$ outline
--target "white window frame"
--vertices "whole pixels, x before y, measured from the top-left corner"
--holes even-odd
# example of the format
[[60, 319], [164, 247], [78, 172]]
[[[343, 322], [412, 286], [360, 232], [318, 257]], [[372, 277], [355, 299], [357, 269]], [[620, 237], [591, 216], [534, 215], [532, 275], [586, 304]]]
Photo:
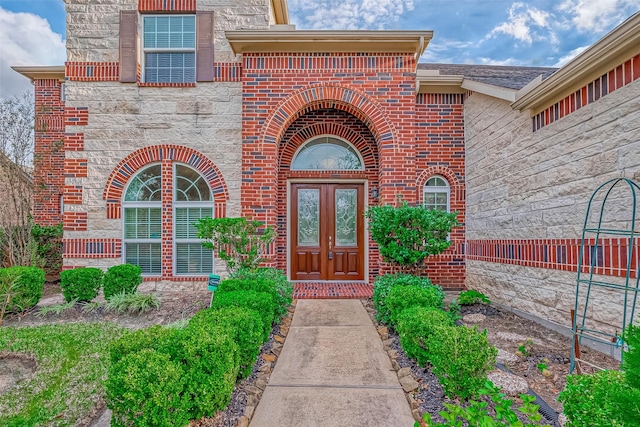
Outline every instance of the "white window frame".
[[[198, 238], [177, 238], [176, 233], [177, 229], [176, 224], [176, 210], [179, 208], [210, 208], [213, 216], [215, 213], [214, 199], [210, 188], [209, 188], [210, 197], [210, 201], [201, 201], [197, 202], [187, 201], [178, 201], [176, 196], [177, 192], [177, 180], [178, 178], [177, 167], [180, 166], [188, 167], [198, 173], [202, 179], [205, 179], [201, 173], [189, 165], [181, 163], [173, 162], [173, 178], [172, 201], [172, 225], [173, 229], [172, 234], [173, 245], [172, 243], [173, 257], [172, 267], [173, 271], [173, 276], [180, 277], [199, 277], [214, 272], [186, 273], [178, 273], [177, 268], [178, 257], [177, 254], [177, 244], [182, 243], [192, 244], [195, 243], [201, 244], [202, 240]], [[212, 264], [215, 269], [215, 258], [212, 250]]]
[[[122, 194], [122, 213], [121, 217], [122, 231], [122, 262], [127, 263], [127, 256], [126, 251], [127, 243], [155, 243], [160, 244], [160, 249], [162, 253], [162, 233], [159, 239], [145, 238], [147, 239], [132, 239], [126, 238], [126, 230], [125, 221], [126, 219], [125, 210], [132, 208], [158, 208], [162, 210], [162, 200], [157, 202], [143, 201], [126, 201], [126, 195], [132, 182], [143, 171], [154, 166], [161, 166], [161, 173], [160, 178], [162, 183], [162, 168], [160, 163], [155, 162], [146, 165], [137, 171], [128, 181]], [[160, 273], [155, 274], [147, 273], [142, 274], [143, 277], [160, 277], [162, 274], [162, 256], [161, 254], [160, 265]]]
[[[440, 175], [431, 175], [426, 181], [423, 188], [423, 206], [427, 207], [426, 198], [427, 193], [441, 194], [444, 193], [446, 194], [446, 199], [447, 203], [446, 208], [446, 212], [450, 213], [451, 188], [450, 184], [446, 178]], [[434, 178], [440, 178], [445, 182], [446, 186], [427, 186], [427, 183]], [[438, 205], [436, 202], [431, 209], [436, 209]]]
[[[140, 72], [141, 74], [141, 81], [145, 83], [154, 83], [163, 84], [167, 82], [147, 81], [146, 70], [147, 53], [193, 53], [194, 57], [194, 76], [193, 81], [189, 81], [175, 82], [170, 82], [175, 84], [196, 83], [197, 64], [197, 20], [195, 14], [164, 15], [160, 14], [142, 14], [140, 21], [139, 31], [140, 51], [141, 57], [139, 62], [141, 66]], [[144, 24], [145, 18], [172, 17], [186, 17], [188, 16], [192, 16], [194, 20], [194, 44], [193, 48], [145, 48], [145, 39]]]
[[[307, 140], [298, 147], [295, 152], [291, 159], [290, 170], [295, 171], [339, 171], [343, 172], [356, 171], [362, 171], [366, 170], [365, 163], [359, 150], [350, 142], [336, 135], [330, 134], [321, 134], [313, 137]], [[350, 146], [357, 156], [360, 162], [360, 168], [356, 169], [294, 169], [293, 165], [300, 152], [303, 151], [307, 144], [313, 141], [317, 140], [322, 138], [330, 138], [335, 139], [341, 141]]]

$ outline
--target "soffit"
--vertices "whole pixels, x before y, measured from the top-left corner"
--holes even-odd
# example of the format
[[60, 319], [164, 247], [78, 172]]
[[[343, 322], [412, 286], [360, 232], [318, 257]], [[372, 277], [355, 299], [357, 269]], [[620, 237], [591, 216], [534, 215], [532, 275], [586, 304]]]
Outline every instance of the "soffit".
[[62, 81], [65, 80], [65, 66], [12, 66], [11, 68], [15, 71], [32, 80], [45, 79], [57, 79]]

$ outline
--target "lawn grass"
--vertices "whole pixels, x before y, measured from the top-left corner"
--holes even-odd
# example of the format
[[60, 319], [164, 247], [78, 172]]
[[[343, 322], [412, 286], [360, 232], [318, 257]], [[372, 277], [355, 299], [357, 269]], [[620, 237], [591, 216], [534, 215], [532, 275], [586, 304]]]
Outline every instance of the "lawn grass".
[[23, 352], [35, 356], [38, 364], [37, 370], [32, 379], [19, 384], [12, 390], [0, 397], [0, 426], [71, 426], [79, 424], [85, 424], [98, 405], [104, 402], [105, 393], [103, 383], [107, 375], [109, 359], [108, 354], [108, 344], [121, 336], [126, 330], [113, 324], [105, 323], [76, 323], [70, 324], [15, 328], [0, 327], [0, 351]]

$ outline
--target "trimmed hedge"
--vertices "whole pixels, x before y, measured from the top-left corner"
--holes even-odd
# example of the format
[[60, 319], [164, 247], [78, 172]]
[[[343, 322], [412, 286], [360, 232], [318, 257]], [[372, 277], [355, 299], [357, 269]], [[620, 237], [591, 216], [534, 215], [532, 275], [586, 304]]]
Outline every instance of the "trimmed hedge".
[[65, 301], [68, 302], [75, 300], [84, 302], [93, 300], [97, 295], [102, 284], [103, 275], [103, 271], [98, 268], [86, 267], [88, 268], [80, 268], [62, 271], [60, 284]]
[[[246, 281], [251, 281], [264, 283], [268, 283], [276, 292], [270, 291], [269, 293], [273, 292], [274, 300], [278, 305], [276, 321], [285, 316], [288, 308], [292, 302], [293, 288], [292, 284], [288, 281], [283, 271], [273, 268], [259, 268], [252, 270], [242, 269], [231, 275], [230, 279], [238, 279]], [[250, 290], [263, 291], [259, 289], [241, 289], [244, 290]], [[256, 285], [259, 287], [262, 285]]]
[[269, 293], [250, 291], [234, 291], [224, 292], [216, 291], [211, 307], [215, 309], [229, 307], [243, 307], [252, 309], [259, 313], [263, 324], [262, 333], [263, 342], [267, 340], [271, 331], [274, 320], [275, 304], [272, 297]]
[[415, 306], [408, 308], [399, 314], [396, 329], [399, 336], [401, 345], [408, 357], [416, 359], [421, 366], [425, 366], [429, 360], [429, 344], [435, 328], [445, 326], [453, 326], [450, 316], [445, 312], [436, 308]]
[[433, 328], [429, 342], [428, 358], [433, 367], [433, 372], [438, 378], [447, 396], [456, 396], [466, 399], [477, 394], [478, 390], [482, 387], [487, 379], [487, 374], [495, 365], [495, 359], [497, 355], [497, 350], [489, 344], [487, 337], [487, 331], [479, 332], [476, 327], [472, 328], [457, 326], [442, 326]]
[[389, 325], [390, 319], [390, 312], [386, 303], [386, 299], [392, 287], [399, 286], [412, 286], [429, 287], [434, 286], [430, 280], [426, 277], [421, 277], [403, 274], [391, 274], [377, 277], [374, 283], [373, 298], [374, 305], [377, 311], [376, 320]]
[[173, 329], [164, 327], [160, 325], [155, 325], [150, 327], [133, 331], [128, 333], [110, 345], [109, 350], [110, 360], [112, 365], [116, 364], [129, 354], [135, 353], [145, 349], [157, 349], [161, 347], [163, 341], [172, 339]]
[[411, 285], [407, 286], [395, 286], [391, 288], [385, 302], [386, 306], [389, 311], [389, 320], [392, 325], [396, 326], [399, 315], [406, 309], [415, 306], [424, 307], [430, 307], [440, 309], [444, 309], [444, 293], [440, 287], [432, 285], [427, 287]]
[[240, 378], [247, 378], [251, 373], [263, 342], [263, 324], [260, 314], [254, 310], [246, 307], [225, 307], [217, 309], [207, 309], [199, 311], [189, 322], [189, 327], [193, 328], [212, 329], [219, 327], [227, 331], [238, 345], [239, 349]]
[[12, 286], [9, 291], [11, 295], [5, 313], [18, 313], [29, 309], [37, 304], [42, 296], [45, 280], [45, 275], [44, 270], [34, 267], [12, 266], [14, 267], [4, 268], [0, 269], [0, 293], [3, 297], [2, 303], [4, 303], [9, 286]]
[[138, 287], [142, 282], [141, 268], [139, 266], [130, 264], [122, 264], [109, 268], [104, 275], [103, 280], [103, 287], [104, 297], [108, 300], [114, 295], [125, 293], [126, 294], [135, 294]]

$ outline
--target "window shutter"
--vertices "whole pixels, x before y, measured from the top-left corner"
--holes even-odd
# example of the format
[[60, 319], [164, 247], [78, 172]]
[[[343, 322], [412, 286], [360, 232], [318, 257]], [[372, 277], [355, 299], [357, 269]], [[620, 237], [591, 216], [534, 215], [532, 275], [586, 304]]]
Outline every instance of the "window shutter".
[[121, 82], [137, 82], [137, 54], [136, 50], [137, 42], [137, 21], [138, 11], [120, 11], [119, 36], [119, 73]]
[[197, 20], [196, 29], [197, 33], [196, 56], [196, 81], [209, 82], [214, 81], [214, 69], [213, 65], [214, 59], [214, 23], [213, 12], [197, 12]]

